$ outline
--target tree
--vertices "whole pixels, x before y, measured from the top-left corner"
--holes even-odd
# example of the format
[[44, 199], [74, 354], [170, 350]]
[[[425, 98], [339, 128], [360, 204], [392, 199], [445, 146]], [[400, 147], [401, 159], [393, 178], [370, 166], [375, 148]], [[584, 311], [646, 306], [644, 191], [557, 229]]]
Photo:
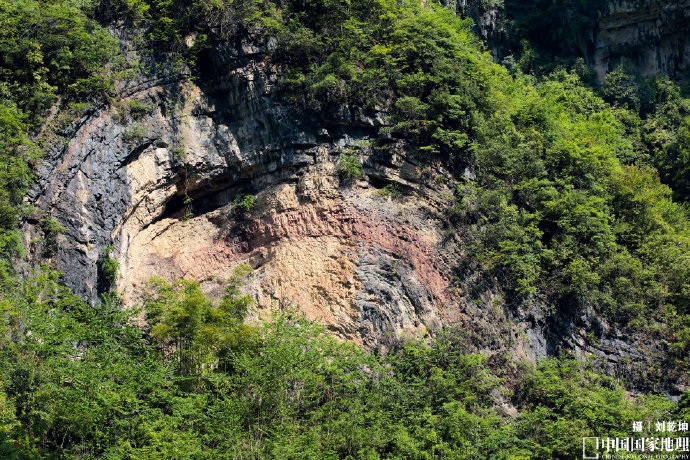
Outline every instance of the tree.
[[177, 372], [185, 388], [194, 388], [202, 374], [226, 366], [225, 361], [238, 341], [251, 341], [251, 328], [242, 324], [248, 308], [253, 302], [252, 298], [242, 294], [240, 288], [242, 277], [246, 276], [250, 269], [245, 265], [239, 265], [230, 279], [224, 295], [220, 302], [215, 303], [203, 293], [198, 282], [186, 280], [178, 280], [171, 284], [159, 277], [152, 278], [148, 283], [143, 305], [152, 336], [161, 348], [175, 360]]

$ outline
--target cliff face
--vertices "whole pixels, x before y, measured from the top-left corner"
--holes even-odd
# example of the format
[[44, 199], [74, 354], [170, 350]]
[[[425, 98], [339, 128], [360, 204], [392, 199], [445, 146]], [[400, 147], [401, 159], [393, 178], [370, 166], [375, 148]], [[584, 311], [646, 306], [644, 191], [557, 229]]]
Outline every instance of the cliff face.
[[688, 29], [690, 22], [690, 0], [659, 1], [655, 0], [640, 0], [636, 1], [607, 1], [607, 10], [600, 15], [594, 35], [594, 52], [590, 58], [600, 80], [623, 59], [627, 59], [635, 65], [644, 76], [665, 74], [673, 78], [687, 78], [690, 67], [690, 35]]
[[[482, 279], [473, 270], [457, 270], [464, 246], [462, 232], [451, 232], [445, 215], [455, 179], [444, 166], [390, 138], [393, 153], [383, 153], [369, 146], [376, 127], [386, 123], [384, 113], [366, 114], [350, 106], [318, 117], [298, 113], [284, 105], [276, 93], [277, 71], [264, 59], [268, 44], [242, 43], [215, 47], [201, 62], [202, 74], [197, 86], [181, 71], [139, 76], [120, 90], [122, 100], [114, 107], [102, 107], [85, 114], [72, 128], [70, 142], [53, 146], [39, 173], [39, 181], [29, 198], [33, 204], [56, 218], [68, 231], [58, 238], [58, 253], [51, 259], [54, 266], [64, 272], [64, 283], [93, 303], [105, 284], [98, 262], [109, 244], [121, 269], [116, 283], [126, 305], [135, 304], [147, 280], [153, 276], [199, 280], [206, 291], [219, 296], [226, 280], [242, 262], [255, 268], [244, 289], [257, 300], [254, 320], [275, 307], [297, 306], [308, 318], [321, 320], [337, 336], [374, 349], [383, 350], [404, 335], [424, 336], [442, 327], [453, 327], [466, 337], [469, 350], [486, 352], [499, 362], [505, 358], [530, 360], [565, 349], [581, 358], [593, 355], [607, 372], [625, 376], [642, 387], [661, 378], [651, 366], [661, 350], [641, 337], [623, 337], [592, 311], [580, 313], [555, 312], [548, 306], [510, 307], [496, 282]], [[362, 177], [348, 182], [337, 172], [342, 153], [356, 157], [363, 165]], [[255, 205], [244, 212], [233, 203], [247, 194], [256, 196]], [[26, 225], [27, 244], [38, 240], [39, 224]], [[33, 260], [38, 260], [41, 245], [31, 244]], [[586, 336], [596, 330], [600, 338], [594, 345]], [[671, 392], [685, 389], [683, 379]]]
[[[577, 11], [565, 1], [559, 6], [546, 2], [543, 6], [561, 15], [552, 26], [554, 30], [530, 30], [548, 49], [558, 49], [558, 37], [577, 35], [575, 49], [568, 51], [583, 57], [594, 69], [599, 81], [603, 82], [606, 74], [625, 60], [637, 68], [644, 77], [663, 74], [675, 79], [687, 79], [690, 71], [690, 36], [688, 32], [690, 21], [690, 2], [686, 0], [659, 1], [655, 0], [632, 0], [628, 1], [602, 1], [590, 10]], [[525, 14], [534, 14], [538, 7], [538, 2], [527, 3], [510, 1], [458, 0], [454, 2], [442, 2], [475, 21], [475, 30], [485, 43], [498, 62], [522, 46], [517, 43], [509, 43], [506, 36], [519, 31]], [[545, 26], [548, 22], [549, 11], [544, 10], [538, 16]], [[520, 37], [512, 37], [512, 41], [519, 41]], [[583, 16], [576, 21], [573, 15]], [[563, 27], [569, 30], [555, 30]]]
[[[106, 246], [113, 244], [113, 256], [121, 264], [117, 287], [128, 305], [134, 304], [149, 277], [198, 279], [209, 292], [221, 295], [225, 281], [239, 264], [248, 263], [256, 269], [246, 288], [257, 300], [257, 316], [272, 308], [295, 304], [311, 318], [322, 319], [338, 336], [373, 346], [384, 345], [403, 331], [421, 335], [451, 321], [461, 299], [451, 289], [451, 272], [445, 259], [459, 247], [443, 235], [439, 197], [449, 177], [405, 152], [383, 158], [366, 146], [368, 137], [383, 118], [369, 117], [345, 109], [328, 120], [303, 120], [272, 97], [275, 72], [265, 61], [262, 46], [244, 44], [235, 49], [222, 49], [203, 64], [209, 69], [200, 88], [182, 75], [142, 77], [124, 89], [119, 107], [101, 108], [82, 117], [68, 145], [55, 146], [40, 172], [40, 182], [30, 197], [33, 203], [59, 220], [68, 230], [58, 240], [59, 250], [52, 261], [64, 274], [64, 282], [93, 303], [106, 283], [98, 267]], [[336, 171], [341, 152], [350, 152], [364, 163], [364, 177], [352, 184], [342, 181]], [[372, 184], [395, 183], [412, 193], [397, 201], [377, 194]], [[245, 194], [257, 195], [254, 208], [242, 213], [232, 202]], [[437, 188], [427, 188], [420, 179], [422, 169], [440, 179]], [[147, 108], [135, 118], [129, 109], [134, 101]], [[38, 225], [27, 226], [28, 241], [39, 232]]]
[[499, 21], [504, 12], [503, 4], [499, 1], [471, 0], [465, 0], [449, 1], [441, 0], [443, 6], [453, 8], [462, 15], [473, 20], [475, 25], [475, 31], [481, 39], [492, 47], [496, 45], [498, 31]]

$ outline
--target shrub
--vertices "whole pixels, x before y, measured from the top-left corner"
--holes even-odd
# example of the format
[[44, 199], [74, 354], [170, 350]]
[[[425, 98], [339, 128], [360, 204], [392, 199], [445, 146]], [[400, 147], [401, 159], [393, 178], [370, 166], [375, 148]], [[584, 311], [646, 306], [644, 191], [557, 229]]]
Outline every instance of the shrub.
[[110, 286], [112, 286], [117, 278], [120, 266], [118, 261], [110, 256], [111, 252], [115, 249], [111, 244], [105, 247], [102, 260], [101, 261], [101, 268], [103, 276]]
[[57, 236], [65, 232], [66, 228], [59, 223], [54, 217], [46, 217], [41, 222], [41, 229], [44, 235], [44, 244], [42, 252], [42, 257], [50, 257], [56, 253], [57, 249]]
[[233, 351], [244, 340], [252, 340], [252, 329], [242, 324], [249, 307], [253, 302], [252, 298], [241, 293], [239, 289], [244, 278], [252, 271], [247, 265], [240, 265], [234, 271], [225, 290], [225, 294], [219, 302], [214, 302], [203, 293], [198, 282], [178, 280], [171, 284], [158, 277], [152, 278], [147, 284], [144, 303], [152, 336], [156, 345], [173, 348], [178, 374], [185, 379], [181, 382], [185, 388], [194, 388], [203, 372], [207, 373], [208, 369], [223, 368], [226, 360], [230, 359]]
[[124, 141], [129, 142], [141, 139], [147, 137], [147, 132], [143, 125], [139, 123], [133, 123], [126, 128], [122, 135]]
[[127, 101], [127, 109], [132, 118], [137, 119], [142, 117], [148, 114], [156, 107], [152, 104], [143, 104], [141, 101], [134, 99]]
[[184, 220], [186, 221], [191, 219], [194, 217], [193, 204], [193, 199], [187, 195], [186, 195], [183, 201], [183, 203], [185, 207], [185, 213], [183, 219]]
[[256, 200], [254, 195], [249, 194], [241, 194], [234, 199], [232, 208], [242, 214], [247, 213], [254, 209]]
[[376, 195], [386, 198], [395, 198], [401, 194], [399, 187], [395, 184], [391, 183], [376, 191]]
[[355, 155], [343, 153], [339, 158], [337, 169], [338, 174], [345, 182], [351, 182], [362, 177], [362, 165], [358, 157]]

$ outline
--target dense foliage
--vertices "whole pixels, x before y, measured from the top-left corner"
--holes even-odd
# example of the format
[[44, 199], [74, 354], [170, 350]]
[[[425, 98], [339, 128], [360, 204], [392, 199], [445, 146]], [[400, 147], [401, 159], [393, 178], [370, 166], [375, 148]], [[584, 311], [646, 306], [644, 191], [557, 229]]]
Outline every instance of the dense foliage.
[[[93, 308], [58, 284], [59, 275], [46, 269], [22, 280], [13, 273], [13, 261], [21, 252], [16, 220], [29, 211], [21, 204], [40, 150], [34, 141], [52, 107], [58, 112], [72, 102], [105, 100], [112, 90], [115, 41], [97, 21], [115, 18], [143, 33], [140, 45], [151, 48], [151, 59], [169, 58], [175, 65], [194, 66], [195, 56], [212, 43], [248, 35], [277, 39], [270, 57], [283, 71], [281, 95], [298, 110], [338, 113], [343, 105], [387, 113], [389, 124], [378, 131], [379, 139], [398, 138], [423, 160], [443, 163], [459, 177], [447, 202], [448, 222], [466, 240], [468, 249], [457, 270], [478, 270], [503, 288], [513, 305], [543, 302], [566, 316], [593, 307], [617, 327], [653, 331], [667, 341], [672, 365], [684, 370], [690, 345], [690, 238], [686, 202], [690, 193], [690, 105], [676, 85], [662, 78], [644, 82], [624, 69], [612, 73], [601, 91], [585, 87], [577, 74], [556, 69], [543, 79], [528, 76], [529, 59], [509, 71], [493, 63], [471, 31], [471, 23], [436, 5], [409, 0], [337, 1], [179, 0], [0, 0], [0, 453], [1, 457], [164, 458], [473, 458], [511, 455], [569, 459], [579, 453], [581, 436], [622, 436], [630, 433], [631, 422], [688, 416], [688, 397], [677, 408], [661, 397], [629, 398], [616, 381], [593, 372], [586, 363], [548, 359], [533, 368], [492, 369], [484, 356], [466, 354], [461, 332], [449, 331], [428, 342], [402, 342], [383, 358], [337, 342], [293, 312], [282, 312], [254, 328], [242, 324], [250, 301], [239, 293], [239, 271], [219, 303], [205, 297], [196, 282], [152, 280], [145, 295], [145, 313], [122, 311], [114, 297]], [[342, 152], [338, 173], [353, 182], [366, 171], [357, 156]], [[49, 258], [61, 226], [49, 216], [40, 216]], [[112, 285], [119, 267], [106, 250], [100, 265]], [[554, 53], [568, 53], [577, 37], [562, 36]], [[255, 198], [242, 196], [235, 210], [248, 215]], [[516, 23], [527, 39], [538, 22]], [[512, 417], [499, 408], [505, 400], [520, 410]], [[573, 2], [577, 11], [588, 12], [592, 2]], [[386, 151], [386, 143], [374, 141], [372, 147]], [[125, 137], [139, 135], [133, 127]]]
[[109, 83], [103, 71], [104, 64], [113, 56], [116, 49], [115, 41], [107, 31], [87, 15], [79, 6], [85, 3], [68, 0], [47, 2], [32, 0], [4, 1], [0, 2], [0, 55], [2, 59], [0, 71], [0, 97], [13, 102], [33, 121], [37, 121], [60, 97], [78, 96], [86, 98], [108, 90]]
[[[138, 312], [122, 311], [117, 304], [106, 301], [94, 309], [56, 284], [55, 273], [40, 273], [15, 293], [13, 305], [1, 304], [7, 322], [0, 334], [0, 455], [4, 458], [40, 458], [46, 456], [88, 458], [481, 458], [519, 455], [543, 458], [571, 458], [581, 451], [581, 436], [623, 436], [632, 434], [632, 422], [671, 419], [682, 416], [666, 399], [647, 397], [630, 400], [620, 386], [610, 378], [592, 372], [586, 363], [554, 359], [543, 361], [536, 369], [512, 368], [512, 393], [487, 365], [486, 357], [465, 354], [461, 333], [444, 333], [428, 344], [404, 341], [385, 357], [377, 357], [325, 335], [322, 328], [297, 316], [294, 311], [275, 312], [272, 318], [255, 329], [240, 325], [248, 300], [238, 292], [236, 277], [223, 300], [215, 304], [200, 292], [198, 284], [182, 281], [172, 285], [156, 279], [150, 284], [148, 300], [150, 328], [141, 329], [134, 320]], [[521, 411], [516, 419], [506, 414], [497, 404], [510, 398]]]

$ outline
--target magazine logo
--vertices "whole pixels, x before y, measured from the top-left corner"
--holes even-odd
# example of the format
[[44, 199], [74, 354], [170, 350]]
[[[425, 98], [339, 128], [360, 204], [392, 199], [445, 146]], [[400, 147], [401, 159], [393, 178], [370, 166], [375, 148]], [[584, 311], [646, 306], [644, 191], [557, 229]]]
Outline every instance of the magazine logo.
[[603, 438], [595, 437], [583, 437], [582, 446], [582, 459], [589, 460], [624, 458], [676, 459], [690, 459], [690, 437], [679, 437], [675, 438], [667, 437], [614, 438], [608, 437]]

